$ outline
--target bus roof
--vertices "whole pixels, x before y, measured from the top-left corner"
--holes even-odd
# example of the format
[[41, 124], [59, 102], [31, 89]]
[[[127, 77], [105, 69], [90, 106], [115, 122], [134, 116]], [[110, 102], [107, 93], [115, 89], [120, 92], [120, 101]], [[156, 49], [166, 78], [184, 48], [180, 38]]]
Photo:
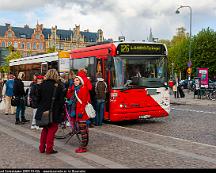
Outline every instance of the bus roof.
[[58, 52], [53, 52], [55, 53], [51, 53], [38, 55], [26, 57], [12, 60], [10, 60], [9, 65], [10, 66], [18, 65], [29, 64], [38, 63], [49, 62], [58, 60]]
[[36, 63], [42, 63], [56, 61], [60, 58], [70, 58], [70, 54], [69, 53], [71, 52], [67, 51], [62, 51], [58, 52], [50, 53], [46, 54], [36, 55], [22, 58], [11, 60], [10, 59], [9, 66], [20, 65]]
[[101, 57], [109, 55], [113, 56], [117, 56], [116, 55], [117, 48], [119, 44], [123, 44], [140, 45], [147, 45], [145, 46], [151, 45], [151, 46], [153, 45], [162, 47], [162, 48], [166, 53], [163, 54], [167, 55], [167, 49], [166, 45], [162, 44], [163, 43], [147, 42], [114, 42], [112, 43], [108, 43], [96, 45], [91, 46], [77, 49], [71, 51], [70, 54], [70, 58], [79, 58], [95, 56], [96, 57]]

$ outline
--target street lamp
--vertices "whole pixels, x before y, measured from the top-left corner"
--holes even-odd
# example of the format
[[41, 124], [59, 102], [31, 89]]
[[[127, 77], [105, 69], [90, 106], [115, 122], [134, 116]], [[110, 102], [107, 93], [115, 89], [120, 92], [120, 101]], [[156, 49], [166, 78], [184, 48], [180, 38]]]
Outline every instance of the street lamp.
[[[192, 28], [192, 8], [189, 6], [180, 6], [178, 9], [177, 7], [176, 14], [179, 14], [181, 12], [179, 10], [182, 8], [189, 8], [190, 10], [190, 26], [189, 41], [189, 64], [188, 65], [190, 68], [191, 64], [191, 42]], [[189, 81], [190, 79], [190, 73], [189, 75]]]

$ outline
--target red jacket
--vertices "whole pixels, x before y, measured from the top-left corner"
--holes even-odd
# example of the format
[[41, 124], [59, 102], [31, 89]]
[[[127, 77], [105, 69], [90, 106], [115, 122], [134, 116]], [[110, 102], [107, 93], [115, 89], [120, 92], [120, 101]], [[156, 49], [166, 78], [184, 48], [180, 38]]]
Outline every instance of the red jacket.
[[[90, 100], [89, 101], [90, 96], [89, 92], [86, 86], [84, 85], [83, 87], [82, 85], [78, 93], [77, 94], [79, 98], [82, 102], [82, 104], [78, 101], [77, 100], [76, 107], [76, 120], [81, 121], [85, 121], [89, 119], [89, 118], [86, 113], [85, 111], [85, 107]], [[74, 91], [74, 84], [72, 87], [68, 89], [66, 97], [69, 99], [71, 98], [74, 93], [75, 89]], [[79, 119], [78, 114], [82, 114], [83, 115], [81, 119], [80, 117]]]
[[84, 81], [84, 85], [88, 88], [89, 91], [92, 90], [92, 85], [90, 81], [87, 77], [86, 73], [82, 71], [79, 71], [77, 74], [77, 76], [80, 76], [83, 80]]

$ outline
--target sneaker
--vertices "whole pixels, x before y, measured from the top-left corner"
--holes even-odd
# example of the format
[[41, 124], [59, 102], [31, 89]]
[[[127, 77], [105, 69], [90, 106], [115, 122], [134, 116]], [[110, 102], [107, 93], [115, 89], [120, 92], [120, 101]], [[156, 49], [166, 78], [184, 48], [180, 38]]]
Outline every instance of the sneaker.
[[31, 125], [31, 129], [34, 130], [32, 129], [37, 129], [37, 126], [35, 125]]
[[35, 125], [36, 130], [41, 130], [43, 128], [39, 128], [41, 127]]
[[80, 147], [76, 149], [75, 152], [78, 153], [82, 153], [87, 152], [87, 149], [85, 148]]

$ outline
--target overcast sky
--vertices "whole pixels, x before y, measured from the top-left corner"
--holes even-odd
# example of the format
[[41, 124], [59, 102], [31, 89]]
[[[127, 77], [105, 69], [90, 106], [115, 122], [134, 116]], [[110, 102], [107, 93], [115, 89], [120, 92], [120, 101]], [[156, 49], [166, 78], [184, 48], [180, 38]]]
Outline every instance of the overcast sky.
[[0, 25], [5, 25], [5, 23], [9, 23], [13, 26], [20, 26], [22, 27], [27, 24], [34, 29], [38, 19], [39, 23], [44, 25], [45, 28], [50, 28], [56, 25], [60, 29], [73, 29], [76, 25], [80, 24], [82, 31], [88, 29], [93, 32], [96, 32], [100, 27], [104, 32], [105, 38], [113, 38], [115, 41], [121, 35], [125, 36], [127, 40], [146, 40], [149, 34], [150, 28], [152, 28], [153, 36], [162, 39], [171, 39], [176, 32], [176, 28], [183, 26], [189, 33], [189, 8], [182, 8], [179, 15], [175, 14], [176, 9], [181, 5], [187, 5], [191, 6], [193, 10], [192, 35], [196, 34], [204, 28], [210, 27], [215, 30], [216, 28], [216, 0], [0, 0]]

